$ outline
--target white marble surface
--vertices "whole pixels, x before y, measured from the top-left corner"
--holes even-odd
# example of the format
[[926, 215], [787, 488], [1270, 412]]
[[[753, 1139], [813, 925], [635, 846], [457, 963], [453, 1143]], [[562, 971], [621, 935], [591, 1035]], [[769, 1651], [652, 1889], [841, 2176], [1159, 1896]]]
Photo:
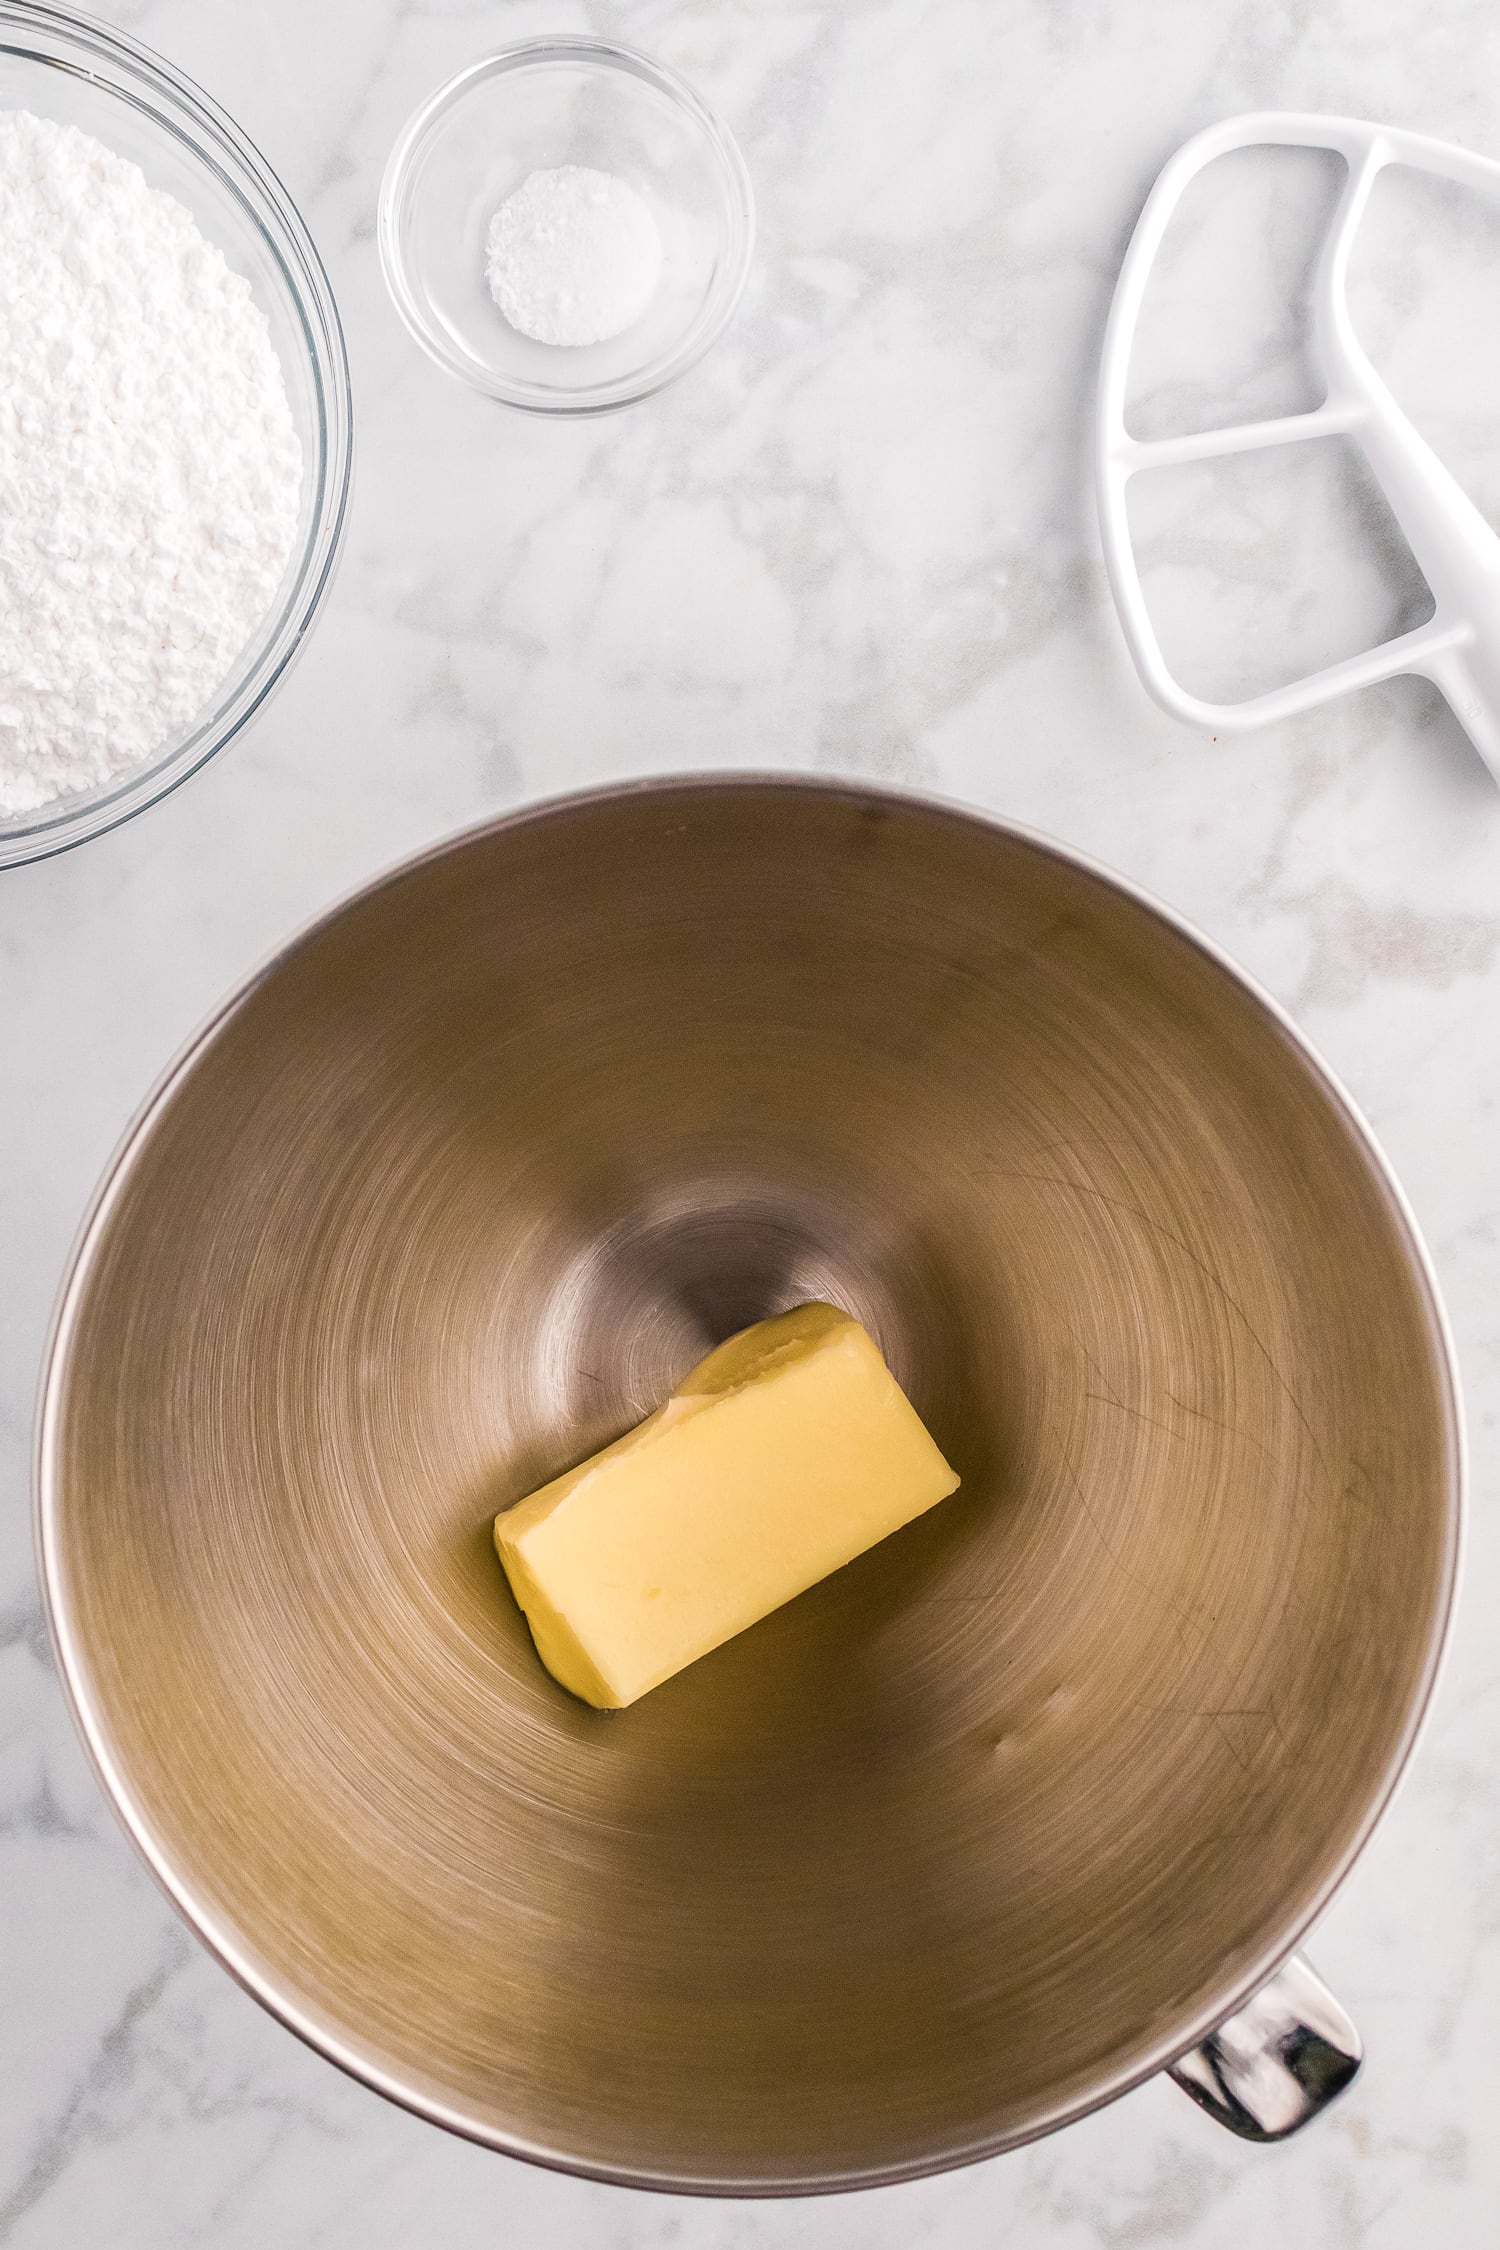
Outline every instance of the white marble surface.
[[[1112, 271], [1151, 175], [1177, 141], [1219, 115], [1274, 102], [1392, 119], [1500, 154], [1500, 17], [1478, 0], [1148, 0], [630, 0], [119, 0], [106, 11], [198, 78], [239, 116], [298, 197], [330, 265], [350, 331], [361, 449], [351, 542], [330, 609], [299, 671], [249, 739], [162, 808], [78, 854], [0, 878], [0, 2230], [6, 2250], [456, 2250], [541, 2241], [590, 2250], [973, 2250], [1007, 2242], [1063, 2250], [1486, 2246], [1500, 2238], [1500, 1667], [1493, 1433], [1500, 1401], [1500, 1189], [1493, 1128], [1500, 1089], [1500, 796], [1434, 698], [1403, 684], [1237, 745], [1197, 740], [1146, 703], [1123, 656], [1102, 581], [1087, 476], [1087, 401]], [[673, 2202], [546, 2176], [449, 2140], [345, 2081], [260, 2013], [185, 1935], [132, 1859], [72, 1740], [38, 1617], [27, 1514], [28, 1428], [45, 1319], [76, 1218], [127, 1114], [194, 1021], [295, 923], [425, 838], [526, 797], [630, 772], [755, 764], [874, 776], [934, 787], [1049, 828], [1128, 871], [1207, 927], [1294, 1009], [1376, 1122], [1432, 1243], [1460, 1343], [1476, 1459], [1465, 1601], [1435, 1717], [1405, 1791], [1317, 1935], [1314, 1957], [1360, 2017], [1373, 2059], [1341, 2109], [1292, 2147], [1265, 2153], [1234, 2144], [1161, 2082], [1056, 2139], [966, 2173], [879, 2194], [787, 2206]], [[407, 110], [438, 78], [505, 36], [587, 26], [618, 31], [683, 67], [734, 122], [759, 188], [762, 227], [754, 285], [731, 338], [679, 389], [621, 419], [540, 427], [453, 389], [410, 344], [385, 302], [371, 230], [382, 159]], [[1242, 689], [1410, 612], [1412, 584], [1355, 481], [1309, 462], [1208, 476], [1149, 498], [1153, 582], [1171, 643], [1203, 684]], [[1318, 168], [1267, 164], [1220, 182], [1145, 340], [1151, 422], [1298, 400], [1301, 368], [1287, 307]], [[1498, 216], [1417, 192], [1393, 198], [1361, 272], [1360, 313], [1399, 386], [1483, 502], [1500, 500]]]

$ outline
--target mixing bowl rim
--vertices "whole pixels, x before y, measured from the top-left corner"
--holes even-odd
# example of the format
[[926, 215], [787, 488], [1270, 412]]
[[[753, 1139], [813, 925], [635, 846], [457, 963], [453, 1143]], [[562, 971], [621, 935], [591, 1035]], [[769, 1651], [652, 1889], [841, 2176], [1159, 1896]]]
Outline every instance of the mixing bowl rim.
[[[42, 1358], [33, 1457], [34, 1527], [43, 1604], [65, 1698], [107, 1800], [154, 1879], [207, 1950], [274, 2018], [347, 2075], [412, 2113], [480, 2146], [563, 2173], [654, 2193], [759, 2198], [839, 2193], [927, 2177], [989, 2158], [1075, 2123], [1160, 2073], [1243, 2005], [1297, 1949], [1344, 1881], [1391, 1803], [1426, 1725], [1446, 1655], [1462, 1560], [1468, 1481], [1468, 1454], [1457, 1353], [1430, 1253], [1407, 1197], [1372, 1128], [1342, 1082], [1281, 1004], [1210, 937], [1130, 878], [1038, 829], [931, 792], [772, 770], [653, 775], [547, 797], [472, 824], [402, 859], [317, 912], [240, 981], [178, 1049], [132, 1117], [109, 1159], [70, 1247]], [[1440, 1590], [1429, 1621], [1421, 1677], [1377, 1789], [1335, 1867], [1255, 1960], [1190, 2021], [1082, 2097], [1060, 2102], [1018, 2131], [993, 2134], [910, 2161], [778, 2179], [674, 2173], [599, 2163], [494, 2128], [360, 2054], [357, 2042], [320, 2022], [206, 1905], [156, 1838], [111, 1750], [106, 1721], [71, 1612], [59, 1551], [58, 1424], [72, 1329], [108, 1219], [161, 1114], [216, 1038], [269, 981], [348, 912], [418, 872], [490, 838], [634, 799], [787, 792], [951, 820], [1021, 844], [1089, 877], [1161, 921], [1250, 997], [1324, 1091], [1389, 1204], [1430, 1320], [1447, 1427], [1450, 1470]]]
[[[213, 97], [154, 49], [91, 14], [51, 0], [0, 0], [0, 54], [14, 53], [91, 80], [114, 99], [135, 107], [188, 148], [194, 163], [229, 189], [268, 248], [286, 294], [317, 397], [312, 454], [303, 471], [316, 488], [307, 529], [292, 550], [293, 582], [257, 626], [246, 650], [266, 636], [258, 661], [244, 669], [245, 649], [215, 693], [215, 710], [193, 730], [115, 778], [102, 792], [68, 792], [0, 824], [0, 870], [38, 863], [106, 835], [169, 796], [237, 740], [285, 680], [323, 611], [343, 549], [351, 501], [354, 457], [353, 391], [347, 343], [328, 271], [300, 209], [258, 146]], [[83, 63], [62, 60], [38, 43], [50, 36], [96, 54], [182, 114], [186, 132]]]

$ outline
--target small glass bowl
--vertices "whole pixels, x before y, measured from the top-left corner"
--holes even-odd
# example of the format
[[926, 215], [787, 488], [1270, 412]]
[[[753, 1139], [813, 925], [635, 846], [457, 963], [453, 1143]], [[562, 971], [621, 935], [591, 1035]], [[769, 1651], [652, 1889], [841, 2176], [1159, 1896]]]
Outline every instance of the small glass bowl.
[[[730, 133], [680, 75], [635, 50], [585, 37], [567, 36], [521, 42], [482, 59], [439, 88], [411, 119], [392, 152], [380, 195], [379, 247], [392, 299], [409, 330], [439, 366], [495, 399], [529, 411], [577, 415], [606, 412], [651, 395], [694, 366], [724, 330], [748, 276], [754, 234], [753, 193], [742, 157]], [[661, 234], [666, 260], [663, 281], [642, 317], [617, 338], [588, 346], [562, 347], [537, 343], [511, 327], [492, 299], [485, 276], [485, 243], [491, 215], [531, 172], [570, 164], [592, 167], [622, 179], [648, 203]]]
[[265, 702], [307, 637], [329, 585], [342, 537], [352, 475], [352, 405], [345, 345], [330, 285], [312, 241], [280, 183], [238, 128], [208, 97], [149, 50], [84, 15], [31, 0], [0, 0], [0, 108], [19, 108], [79, 128], [140, 167], [150, 185], [175, 196], [250, 288], [269, 325], [304, 456], [298, 533], [278, 597], [209, 707], [151, 758], [98, 788], [64, 794], [31, 812], [0, 817], [0, 868], [49, 856], [107, 831], [167, 794], [226, 745]]

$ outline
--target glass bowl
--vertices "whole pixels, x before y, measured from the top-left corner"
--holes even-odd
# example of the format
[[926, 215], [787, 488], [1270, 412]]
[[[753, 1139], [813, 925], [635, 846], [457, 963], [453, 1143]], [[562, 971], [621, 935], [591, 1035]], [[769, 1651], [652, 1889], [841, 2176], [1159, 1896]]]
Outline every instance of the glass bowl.
[[[733, 314], [748, 275], [754, 235], [753, 194], [742, 157], [729, 131], [678, 73], [636, 51], [585, 36], [519, 42], [469, 66], [435, 92], [410, 119], [389, 160], [380, 198], [379, 245], [388, 285], [401, 319], [438, 365], [493, 398], [530, 411], [580, 415], [612, 410], [657, 392], [701, 359]], [[665, 253], [665, 275], [646, 313], [621, 335], [595, 345], [559, 347], [534, 341], [511, 327], [493, 301], [485, 277], [485, 242], [491, 215], [531, 172], [571, 164], [591, 167], [621, 178], [643, 198], [657, 222]]]
[[0, 867], [47, 856], [97, 836], [164, 796], [231, 741], [266, 700], [303, 644], [328, 589], [344, 528], [352, 470], [352, 409], [346, 349], [330, 284], [306, 228], [274, 174], [236, 126], [207, 96], [149, 50], [72, 9], [0, 0], [0, 109], [21, 109], [80, 128], [141, 168], [150, 185], [174, 196], [252, 289], [280, 361], [303, 457], [303, 485], [297, 538], [277, 598], [208, 708], [150, 759], [95, 789], [64, 794], [37, 810], [0, 819]]

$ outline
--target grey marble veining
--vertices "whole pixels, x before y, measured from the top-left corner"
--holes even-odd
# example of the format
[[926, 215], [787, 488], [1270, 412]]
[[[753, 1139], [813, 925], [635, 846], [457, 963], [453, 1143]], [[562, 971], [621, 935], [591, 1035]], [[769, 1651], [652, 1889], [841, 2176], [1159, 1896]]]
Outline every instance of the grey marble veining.
[[[1276, 2241], [1291, 2250], [1482, 2250], [1500, 2224], [1500, 1659], [1490, 1625], [1500, 1583], [1493, 1455], [1499, 1393], [1500, 795], [1435, 697], [1402, 682], [1270, 734], [1213, 745], [1156, 713], [1128, 669], [1102, 582], [1088, 481], [1086, 424], [1112, 273], [1154, 170], [1199, 125], [1252, 105], [1320, 107], [1399, 122], [1500, 155], [1500, 16], [1475, 0], [1160, 0], [1128, 9], [1093, 0], [556, 0], [119, 0], [103, 12], [171, 57], [233, 110], [289, 184], [327, 257], [351, 336], [360, 449], [350, 547], [324, 624], [284, 692], [246, 740], [174, 799], [107, 840], [0, 880], [0, 2235], [7, 2250], [488, 2250], [496, 2243], [566, 2242], [580, 2250], [1131, 2250]], [[215, 999], [301, 920], [424, 839], [522, 799], [620, 775], [712, 765], [803, 767], [925, 785], [1050, 829], [1129, 873], [1205, 926], [1296, 1012], [1377, 1125], [1432, 1244], [1460, 1344], [1475, 1461], [1466, 1591], [1446, 1681], [1407, 1786], [1316, 1937], [1314, 1958], [1359, 2019], [1372, 2056], [1363, 2080], [1323, 2125], [1281, 2151], [1238, 2147], [1159, 2082], [1052, 2141], [965, 2173], [878, 2194], [791, 2206], [672, 2202], [546, 2176], [449, 2140], [348, 2083], [269, 2020], [197, 1949], [137, 1867], [84, 1766], [56, 1691], [34, 1591], [26, 1494], [31, 1399], [53, 1289], [94, 1176], [155, 1074]], [[411, 345], [386, 303], [372, 239], [375, 193], [389, 142], [419, 96], [500, 39], [583, 26], [615, 30], [685, 69], [734, 123], [760, 192], [760, 253], [745, 309], [724, 345], [680, 388], [619, 418], [565, 429], [530, 423], [452, 388]], [[1216, 470], [1151, 498], [1140, 527], [1165, 632], [1194, 685], [1234, 693], [1419, 614], [1421, 590], [1353, 463], [1330, 458], [1292, 479]], [[1142, 339], [1140, 416], [1155, 427], [1301, 404], [1308, 379], [1294, 303], [1324, 182], [1315, 163], [1223, 178], [1185, 221]], [[1380, 210], [1356, 280], [1360, 322], [1404, 400], [1483, 505], [1500, 506], [1500, 212], [1404, 186]]]

